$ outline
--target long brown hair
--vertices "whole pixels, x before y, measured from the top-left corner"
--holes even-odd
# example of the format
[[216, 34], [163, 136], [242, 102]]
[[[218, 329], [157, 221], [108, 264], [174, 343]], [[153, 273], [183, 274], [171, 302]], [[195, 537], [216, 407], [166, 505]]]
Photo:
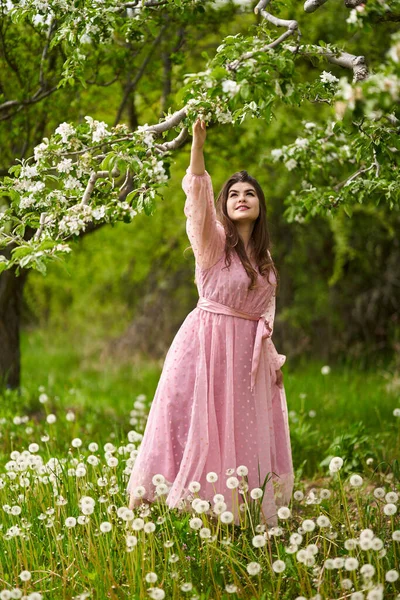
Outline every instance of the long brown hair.
[[232, 252], [235, 250], [241, 261], [251, 281], [249, 285], [248, 290], [256, 289], [257, 285], [257, 279], [258, 273], [253, 267], [247, 255], [243, 241], [239, 234], [235, 222], [230, 219], [227, 212], [227, 201], [230, 188], [237, 182], [246, 182], [251, 184], [255, 188], [259, 201], [259, 215], [254, 224], [251, 238], [253, 242], [254, 252], [254, 260], [258, 268], [259, 273], [269, 281], [269, 274], [272, 269], [276, 278], [276, 286], [278, 283], [278, 273], [272, 259], [269, 254], [270, 246], [270, 238], [268, 228], [265, 197], [262, 189], [257, 180], [250, 175], [246, 170], [242, 170], [233, 174], [224, 184], [218, 195], [216, 202], [216, 211], [218, 219], [223, 225], [226, 233], [225, 252], [225, 264], [228, 269], [230, 265]]
[[[248, 290], [256, 289], [257, 285], [257, 281], [258, 273], [253, 267], [247, 255], [243, 241], [239, 234], [238, 230], [234, 221], [232, 221], [227, 212], [227, 200], [231, 186], [238, 182], [247, 182], [254, 186], [259, 200], [259, 215], [254, 224], [251, 239], [253, 240], [254, 252], [254, 257], [259, 273], [264, 277], [266, 276], [268, 281], [274, 285], [278, 286], [279, 276], [276, 268], [270, 255], [270, 238], [268, 228], [265, 197], [262, 189], [257, 180], [250, 175], [246, 170], [242, 170], [233, 174], [224, 184], [218, 195], [216, 202], [216, 211], [218, 220], [224, 227], [226, 235], [225, 248], [225, 268], [229, 268], [231, 264], [231, 258], [233, 251], [236, 251], [250, 279]], [[274, 271], [276, 283], [269, 281], [269, 272]], [[185, 251], [192, 248], [190, 245]], [[194, 281], [196, 284], [196, 277]]]

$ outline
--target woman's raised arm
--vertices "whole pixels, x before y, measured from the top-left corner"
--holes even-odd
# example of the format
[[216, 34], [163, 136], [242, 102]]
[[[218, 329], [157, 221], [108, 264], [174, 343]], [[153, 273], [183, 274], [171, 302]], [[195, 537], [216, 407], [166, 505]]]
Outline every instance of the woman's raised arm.
[[203, 149], [206, 136], [205, 123], [198, 119], [193, 126], [193, 137], [191, 153], [191, 162], [182, 181], [182, 187], [187, 196], [184, 208], [184, 213], [187, 218], [186, 229], [197, 263], [201, 268], [206, 269], [214, 265], [223, 255], [225, 244], [225, 233], [223, 225], [217, 221], [211, 177], [205, 169]]

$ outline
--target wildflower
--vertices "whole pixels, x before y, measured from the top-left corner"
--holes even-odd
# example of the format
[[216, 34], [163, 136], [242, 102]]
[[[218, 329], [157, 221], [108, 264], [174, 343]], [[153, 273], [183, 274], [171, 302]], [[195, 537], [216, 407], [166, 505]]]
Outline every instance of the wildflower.
[[383, 547], [383, 542], [380, 538], [376, 537], [374, 537], [371, 541], [371, 548], [374, 550], [381, 550]]
[[345, 559], [345, 561], [344, 566], [346, 570], [351, 571], [357, 569], [359, 565], [357, 558], [353, 557], [349, 557]]
[[36, 443], [31, 443], [28, 447], [28, 448], [31, 453], [35, 453], [38, 452], [39, 448], [39, 445]]
[[328, 527], [332, 524], [331, 523], [329, 519], [326, 515], [319, 515], [316, 520], [317, 524], [320, 528]]
[[234, 489], [238, 487], [239, 483], [239, 480], [234, 476], [230, 477], [229, 477], [226, 482], [226, 486], [230, 489]]
[[321, 368], [321, 372], [324, 376], [325, 375], [329, 374], [331, 370], [330, 366], [326, 365]]
[[375, 488], [373, 493], [376, 498], [382, 498], [385, 496], [385, 492], [384, 488], [378, 487], [376, 488]]
[[277, 514], [279, 518], [284, 520], [287, 519], [291, 516], [291, 512], [289, 508], [285, 506], [283, 506], [278, 509]]
[[395, 541], [400, 541], [400, 530], [396, 530], [394, 531], [393, 531], [392, 535], [392, 539]]
[[334, 568], [339, 569], [343, 568], [344, 567], [345, 559], [342, 557], [337, 557], [333, 559]]
[[234, 516], [232, 512], [230, 511], [225, 511], [220, 514], [220, 519], [222, 523], [228, 524], [232, 522], [234, 518]]
[[145, 579], [147, 583], [154, 583], [156, 582], [158, 577], [156, 573], [154, 572], [150, 572], [146, 574]]
[[365, 563], [360, 569], [360, 573], [366, 578], [371, 578], [374, 576], [375, 572], [375, 567], [372, 565], [368, 563]]
[[151, 533], [155, 531], [156, 527], [154, 523], [152, 522], [147, 522], [146, 524], [145, 522], [143, 529], [145, 532], [146, 533]]
[[367, 596], [367, 600], [382, 600], [383, 598], [383, 584], [379, 584], [373, 588], [368, 592]]
[[181, 583], [180, 590], [184, 592], [191, 591], [193, 587], [192, 583], [190, 582], [186, 582], [182, 584]]
[[165, 483], [165, 477], [161, 474], [155, 474], [152, 478], [152, 482], [154, 486], [156, 486], [160, 484]]
[[66, 419], [68, 422], [72, 422], [75, 421], [75, 416], [74, 412], [73, 412], [69, 410], [66, 414]]
[[329, 468], [330, 472], [338, 472], [341, 468], [343, 465], [343, 459], [340, 457], [335, 457], [330, 460]]
[[332, 83], [337, 82], [340, 80], [338, 78], [331, 74], [331, 72], [323, 71], [321, 75], [320, 73], [320, 78], [323, 83]]
[[100, 523], [100, 529], [102, 533], [106, 533], [111, 531], [112, 527], [111, 523], [107, 521]]
[[134, 535], [128, 535], [126, 538], [126, 542], [127, 546], [132, 547], [136, 546], [138, 542], [138, 540], [136, 536]]
[[238, 467], [236, 471], [237, 475], [242, 476], [247, 476], [248, 474], [248, 470], [247, 466], [243, 465], [242, 465]]
[[252, 575], [256, 575], [260, 572], [261, 568], [260, 564], [256, 562], [253, 561], [248, 564], [246, 568], [249, 574]]
[[82, 440], [79, 438], [74, 438], [71, 442], [71, 446], [75, 448], [78, 448], [82, 446]]
[[133, 530], [138, 531], [144, 528], [144, 522], [143, 518], [139, 517], [136, 517], [132, 522], [131, 526]]
[[263, 492], [261, 488], [254, 488], [250, 491], [250, 495], [252, 499], [257, 499], [262, 497], [263, 493]]
[[308, 554], [314, 555], [318, 553], [318, 546], [315, 544], [309, 544], [305, 549]]
[[211, 535], [211, 531], [210, 529], [206, 527], [202, 527], [199, 532], [201, 538], [205, 539], [210, 537]]
[[384, 514], [389, 516], [394, 515], [397, 511], [397, 507], [396, 505], [392, 503], [387, 503], [389, 504], [384, 505], [383, 510]]
[[19, 576], [21, 580], [25, 582], [30, 580], [31, 578], [31, 572], [27, 571], [28, 570], [23, 570], [20, 574]]
[[400, 417], [400, 408], [395, 408], [393, 411], [393, 416], [398, 417]]
[[351, 579], [345, 578], [341, 580], [341, 587], [344, 589], [349, 590], [353, 587], [353, 583]]
[[257, 535], [253, 537], [252, 542], [253, 546], [257, 548], [262, 547], [266, 544], [266, 540], [264, 536], [262, 535]]
[[148, 592], [150, 596], [153, 600], [163, 600], [165, 597], [165, 591], [160, 588], [150, 588], [149, 587]]
[[361, 476], [356, 474], [355, 474], [350, 477], [350, 485], [354, 487], [359, 487], [363, 484], [363, 480]]
[[305, 519], [302, 523], [302, 527], [304, 531], [309, 532], [313, 531], [315, 528], [315, 524], [313, 520], [309, 519]]
[[201, 489], [201, 485], [200, 483], [196, 481], [193, 481], [189, 483], [188, 488], [192, 493], [196, 493], [197, 492]]
[[135, 487], [132, 493], [135, 498], [138, 498], [143, 497], [146, 492], [145, 487], [140, 485], [136, 487]]
[[392, 490], [385, 495], [385, 500], [389, 503], [397, 503], [399, 498], [398, 494]]
[[211, 483], [215, 482], [218, 480], [218, 476], [217, 473], [213, 472], [208, 472], [206, 476], [206, 480]]
[[96, 452], [98, 449], [98, 444], [96, 442], [92, 442], [88, 445], [88, 449], [92, 452]]
[[303, 537], [301, 534], [297, 533], [293, 533], [290, 537], [290, 543], [299, 545], [302, 543]]
[[202, 525], [202, 521], [200, 518], [196, 517], [190, 519], [189, 524], [191, 528], [197, 530], [198, 528], [199, 530]]
[[304, 493], [300, 490], [296, 490], [293, 495], [294, 499], [298, 501], [301, 501], [304, 497]]
[[236, 593], [238, 588], [237, 587], [235, 584], [226, 584], [225, 589], [226, 592], [229, 593]]
[[71, 528], [75, 526], [77, 521], [76, 522], [76, 518], [72, 517], [67, 517], [65, 521], [65, 526], [69, 528]]
[[348, 538], [350, 539], [345, 540], [344, 545], [347, 550], [353, 550], [356, 548], [357, 544], [357, 540], [352, 538]]
[[52, 424], [56, 422], [56, 415], [52, 414], [48, 414], [46, 419], [47, 423]]
[[388, 571], [387, 571], [385, 575], [385, 580], [389, 582], [393, 582], [397, 581], [399, 577], [399, 573], [397, 570], [393, 569]]
[[286, 566], [285, 562], [282, 560], [277, 560], [272, 563], [272, 567], [274, 571], [274, 572], [279, 573], [283, 572], [285, 570]]
[[324, 565], [325, 569], [332, 570], [336, 567], [335, 566], [333, 559], [326, 559], [324, 563]]

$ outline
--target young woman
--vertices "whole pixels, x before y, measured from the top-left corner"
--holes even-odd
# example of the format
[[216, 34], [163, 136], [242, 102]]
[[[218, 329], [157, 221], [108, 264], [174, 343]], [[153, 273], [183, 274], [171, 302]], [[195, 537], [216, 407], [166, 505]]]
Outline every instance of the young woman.
[[272, 341], [277, 275], [270, 253], [264, 194], [258, 182], [245, 171], [233, 174], [224, 184], [215, 205], [211, 179], [205, 168], [203, 149], [206, 137], [206, 124], [198, 119], [193, 126], [191, 162], [181, 184], [187, 196], [184, 209], [186, 229], [196, 260], [196, 283], [200, 296], [197, 306], [186, 318], [169, 348], [149, 414], [144, 435], [129, 479], [130, 509], [145, 500], [152, 502], [157, 498], [155, 486], [164, 480], [169, 489], [165, 499], [169, 507], [192, 510], [191, 502], [196, 496], [209, 501], [212, 515], [214, 496], [219, 503], [216, 513], [224, 509], [233, 512], [236, 524], [240, 524], [240, 512], [244, 507], [243, 491], [251, 503], [250, 491], [267, 481], [261, 506], [263, 521], [270, 525], [277, 525], [276, 508], [290, 501], [294, 482], [286, 399], [281, 368], [286, 359], [285, 355], [278, 354]]

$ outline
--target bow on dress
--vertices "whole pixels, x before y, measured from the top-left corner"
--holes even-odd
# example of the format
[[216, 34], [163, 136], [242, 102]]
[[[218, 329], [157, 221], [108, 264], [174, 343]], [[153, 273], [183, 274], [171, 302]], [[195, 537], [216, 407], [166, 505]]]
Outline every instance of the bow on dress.
[[[257, 372], [263, 347], [263, 340], [272, 337], [272, 329], [264, 314], [256, 315], [239, 311], [231, 307], [202, 296], [200, 296], [197, 305], [197, 307], [207, 311], [219, 314], [223, 314], [258, 321], [252, 358], [251, 379], [251, 391], [253, 391], [255, 384]], [[270, 352], [275, 349], [271, 341], [271, 345], [268, 345], [266, 351]], [[284, 358], [283, 363], [287, 357], [283, 355], [277, 355]]]

